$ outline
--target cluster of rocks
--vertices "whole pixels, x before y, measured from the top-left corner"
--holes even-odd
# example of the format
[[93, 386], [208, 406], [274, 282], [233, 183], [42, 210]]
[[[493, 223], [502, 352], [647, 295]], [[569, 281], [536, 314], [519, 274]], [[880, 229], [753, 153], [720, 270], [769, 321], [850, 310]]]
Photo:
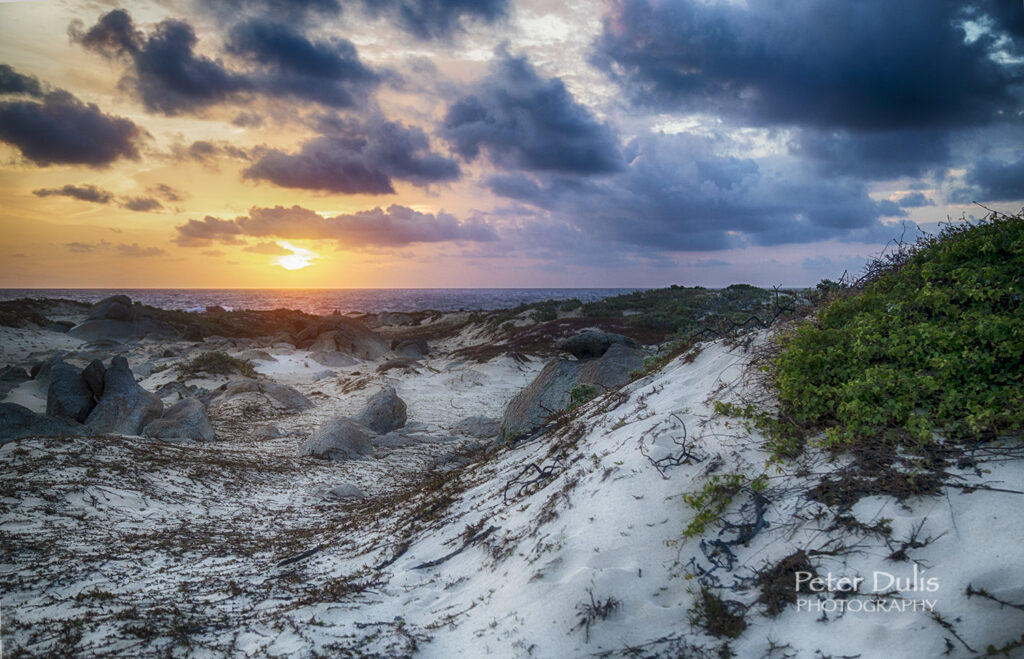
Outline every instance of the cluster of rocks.
[[126, 342], [133, 341], [146, 337], [172, 339], [177, 338], [180, 334], [172, 327], [155, 319], [147, 308], [139, 303], [132, 301], [127, 295], [115, 295], [98, 302], [91, 308], [85, 321], [66, 330], [69, 335], [87, 342], [106, 341]]
[[320, 426], [299, 449], [298, 455], [316, 457], [335, 460], [342, 460], [366, 458], [374, 456], [374, 440], [405, 426], [407, 419], [407, 405], [397, 394], [393, 387], [385, 387], [369, 399], [365, 407], [357, 415], [350, 417], [340, 416], [330, 419]]
[[278, 403], [287, 412], [295, 413], [304, 411], [313, 407], [313, 403], [304, 395], [293, 387], [281, 384], [266, 378], [241, 378], [232, 380], [209, 392], [203, 394], [203, 400], [210, 404], [219, 404], [230, 400], [244, 394], [251, 393], [261, 394]]
[[184, 398], [165, 410], [162, 400], [138, 384], [126, 359], [119, 355], [112, 358], [108, 366], [96, 358], [82, 370], [64, 360], [65, 355], [59, 354], [41, 364], [35, 375], [37, 386], [46, 393], [46, 414], [38, 414], [22, 406], [10, 403], [0, 404], [0, 437], [3, 441], [29, 436], [108, 434], [138, 435], [177, 440], [213, 441], [215, 437], [203, 403], [195, 398]]
[[558, 344], [559, 349], [570, 354], [574, 359], [558, 358], [548, 363], [530, 384], [514, 397], [507, 406], [501, 422], [500, 432], [503, 437], [521, 436], [542, 427], [547, 419], [570, 405], [572, 389], [581, 384], [592, 385], [601, 393], [629, 382], [632, 373], [642, 368], [644, 353], [633, 340], [621, 335], [591, 330], [569, 337]]
[[310, 359], [324, 366], [333, 367], [343, 367], [357, 364], [356, 359], [376, 360], [387, 354], [389, 347], [388, 343], [358, 320], [339, 315], [320, 318], [309, 323], [305, 328], [294, 334], [280, 334], [272, 339], [276, 343], [286, 343], [296, 348], [310, 350]]

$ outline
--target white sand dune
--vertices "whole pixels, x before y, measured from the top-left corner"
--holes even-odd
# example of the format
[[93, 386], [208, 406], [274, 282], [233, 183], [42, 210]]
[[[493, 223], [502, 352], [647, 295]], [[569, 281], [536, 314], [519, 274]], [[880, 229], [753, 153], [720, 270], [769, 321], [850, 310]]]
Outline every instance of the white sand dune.
[[[210, 409], [220, 441], [209, 444], [171, 444], [135, 437], [21, 440], [1, 446], [3, 644], [35, 654], [229, 656], [414, 656], [434, 657], [719, 656], [725, 646], [738, 657], [968, 657], [1015, 640], [1024, 626], [1024, 611], [993, 600], [1024, 603], [1024, 544], [1020, 540], [1024, 461], [1019, 445], [988, 445], [951, 472], [954, 485], [935, 497], [864, 496], [845, 513], [808, 498], [808, 492], [845, 465], [813, 450], [792, 464], [766, 470], [763, 437], [711, 412], [712, 401], [754, 396], [745, 366], [751, 353], [719, 342], [706, 345], [693, 364], [678, 360], [616, 393], [597, 398], [561, 427], [525, 444], [473, 453], [474, 462], [452, 471], [428, 471], [434, 460], [474, 445], [468, 440], [443, 440], [456, 420], [473, 415], [496, 416], [543, 364], [500, 358], [481, 365], [428, 357], [417, 372], [376, 373], [374, 362], [336, 369], [338, 377], [312, 380], [323, 368], [299, 350], [257, 364], [257, 371], [306, 393], [317, 406], [298, 415], [232, 404]], [[378, 452], [376, 459], [339, 462], [294, 457], [305, 437], [329, 416], [353, 413], [382, 383], [392, 384], [408, 405], [409, 422], [438, 439]], [[775, 618], [766, 614], [756, 573], [803, 549], [819, 574], [866, 578], [859, 594], [800, 597], [811, 611], [789, 604]], [[744, 491], [726, 508], [722, 521], [736, 526], [711, 525], [695, 538], [682, 536], [695, 514], [682, 497], [703, 487], [714, 473], [768, 476], [761, 525], [751, 490]], [[711, 636], [698, 618], [702, 583], [741, 612], [746, 626], [736, 639]], [[876, 572], [900, 577], [902, 588], [883, 588], [885, 604], [928, 601], [904, 611], [862, 610], [879, 597], [871, 580]], [[322, 487], [351, 482], [369, 495], [367, 499], [325, 500]], [[253, 438], [253, 427], [276, 423], [287, 435], [270, 441]], [[709, 541], [734, 539], [739, 528], [749, 541], [715, 549]], [[142, 381], [151, 390], [174, 375], [163, 370]], [[684, 445], [694, 460], [661, 461], [679, 455]], [[367, 386], [342, 393], [361, 377]], [[916, 567], [922, 583], [907, 584]]]

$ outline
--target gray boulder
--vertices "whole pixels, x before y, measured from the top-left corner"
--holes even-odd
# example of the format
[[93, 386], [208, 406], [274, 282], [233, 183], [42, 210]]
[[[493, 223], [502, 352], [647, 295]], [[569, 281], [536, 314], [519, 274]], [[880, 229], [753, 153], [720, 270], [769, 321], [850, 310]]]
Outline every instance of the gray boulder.
[[23, 368], [8, 365], [0, 369], [0, 381], [5, 382], [15, 382], [20, 383], [30, 379], [29, 373]]
[[48, 392], [51, 371], [54, 366], [59, 363], [63, 363], [64, 359], [69, 353], [59, 352], [34, 367], [31, 374], [35, 382], [39, 393], [46, 396]]
[[258, 380], [259, 387], [260, 391], [281, 403], [289, 411], [297, 412], [306, 410], [313, 407], [313, 403], [297, 390], [290, 386], [280, 384], [270, 380]]
[[67, 331], [69, 335], [87, 342], [110, 341], [121, 343], [132, 342], [147, 336], [152, 336], [162, 338], [174, 338], [174, 331], [152, 319], [147, 318], [137, 321], [103, 320], [86, 320]]
[[23, 383], [31, 379], [27, 371], [22, 368], [11, 366], [6, 366], [0, 370], [0, 398], [5, 397], [9, 392]]
[[50, 372], [50, 379], [48, 387], [46, 415], [71, 419], [80, 423], [85, 421], [96, 404], [92, 391], [83, 378], [83, 371], [62, 361], [54, 364]]
[[628, 382], [632, 373], [643, 368], [644, 355], [642, 351], [627, 346], [621, 343], [613, 343], [600, 358], [581, 362], [579, 382], [593, 384], [601, 390], [608, 390], [622, 385]]
[[312, 322], [296, 335], [297, 347], [309, 349], [315, 352], [341, 352], [351, 356], [366, 360], [376, 360], [388, 352], [389, 346], [385, 340], [370, 330], [360, 321], [342, 316], [329, 316]]
[[327, 488], [323, 492], [324, 496], [328, 498], [338, 499], [349, 498], [367, 498], [365, 492], [355, 485], [350, 483], [340, 483], [340, 484]]
[[100, 301], [93, 305], [88, 315], [88, 320], [112, 320], [131, 321], [136, 319], [138, 312], [133, 306], [131, 298], [126, 295], [114, 295]]
[[352, 419], [379, 434], [385, 434], [405, 425], [407, 418], [407, 405], [397, 394], [393, 387], [388, 386], [372, 396], [368, 401], [366, 407]]
[[388, 360], [380, 364], [376, 369], [378, 373], [383, 373], [393, 369], [401, 369], [410, 370], [415, 373], [418, 373], [417, 368], [421, 368], [422, 364], [416, 360], [408, 357], [401, 357]]
[[407, 314], [398, 312], [384, 312], [379, 314], [378, 313], [376, 320], [380, 325], [395, 326], [411, 325], [414, 321], [413, 317]]
[[249, 393], [260, 392], [260, 385], [258, 380], [251, 378], [244, 378], [240, 379], [232, 380], [223, 385], [225, 393], [229, 398], [244, 393]]
[[579, 382], [580, 362], [558, 359], [549, 362], [530, 384], [513, 397], [507, 406], [502, 419], [500, 433], [503, 437], [528, 433], [544, 424], [545, 420], [550, 416], [565, 408], [570, 402], [570, 391]]
[[186, 398], [200, 396], [205, 390], [201, 391], [196, 385], [187, 385], [178, 381], [170, 381], [158, 387], [153, 393], [162, 399], [169, 398], [174, 398], [174, 400], [180, 400]]
[[164, 338], [175, 338], [178, 334], [173, 328], [154, 319], [149, 310], [140, 304], [135, 303], [126, 295], [116, 295], [100, 301], [91, 308], [87, 320], [69, 329], [68, 334], [87, 342], [104, 341], [112, 341], [122, 343], [134, 341], [149, 336]]
[[319, 381], [325, 379], [337, 377], [337, 372], [329, 369], [324, 369], [313, 374], [312, 379], [313, 382]]
[[422, 337], [411, 337], [407, 339], [392, 341], [392, 349], [398, 356], [414, 359], [421, 359], [427, 356], [429, 352], [429, 347], [426, 342]]
[[608, 390], [629, 382], [631, 373], [643, 367], [643, 353], [622, 343], [615, 342], [598, 358], [573, 361], [562, 359], [549, 362], [533, 381], [509, 402], [502, 419], [500, 433], [503, 437], [528, 433], [543, 425], [548, 417], [566, 408], [571, 401], [570, 391], [579, 384], [595, 385], [599, 392]]
[[452, 427], [452, 431], [457, 434], [480, 439], [489, 439], [500, 435], [501, 431], [501, 420], [488, 417], [478, 416], [464, 418], [460, 420]]
[[586, 330], [561, 341], [556, 345], [559, 349], [581, 359], [589, 359], [599, 357], [605, 354], [612, 345], [621, 345], [632, 348], [638, 347], [635, 341], [623, 335], [595, 330]]
[[310, 359], [321, 365], [335, 368], [352, 366], [358, 364], [358, 360], [349, 355], [336, 351], [315, 351], [310, 354]]
[[147, 436], [162, 439], [190, 440], [212, 442], [215, 438], [214, 432], [210, 424], [204, 405], [197, 398], [184, 398], [165, 411], [162, 417], [147, 424], [143, 430], [143, 434]]
[[336, 331], [330, 331], [319, 335], [309, 344], [308, 349], [312, 352], [337, 352], [338, 346], [336, 338], [338, 334]]
[[151, 361], [147, 361], [140, 364], [134, 369], [134, 372], [138, 377], [143, 378], [149, 377], [157, 369], [157, 365]]
[[82, 379], [89, 388], [95, 400], [99, 400], [103, 396], [106, 369], [102, 361], [98, 359], [93, 359], [82, 372]]
[[375, 434], [368, 428], [346, 417], [336, 417], [325, 422], [299, 449], [298, 456], [309, 456], [335, 460], [344, 460], [365, 458], [373, 456], [373, 446], [371, 441]]
[[268, 379], [242, 378], [230, 381], [223, 386], [223, 398], [229, 399], [235, 396], [246, 393], [262, 393], [282, 404], [288, 411], [295, 412], [303, 411], [313, 407], [313, 403], [300, 392], [292, 387], [278, 383]]
[[0, 403], [0, 444], [17, 439], [28, 437], [70, 436], [79, 436], [92, 434], [86, 427], [68, 420], [38, 414], [20, 405], [9, 403]]
[[277, 425], [267, 424], [256, 428], [252, 432], [252, 438], [257, 439], [264, 440], [280, 438], [286, 436]]
[[254, 361], [277, 362], [278, 360], [272, 355], [265, 350], [250, 348], [238, 354], [237, 357]]
[[99, 433], [117, 433], [129, 435], [138, 435], [147, 424], [161, 416], [163, 405], [161, 400], [137, 384], [126, 360], [123, 356], [115, 356], [105, 374], [103, 395], [86, 420], [86, 425]]
[[75, 323], [69, 321], [59, 320], [51, 323], [43, 328], [49, 331], [60, 333], [66, 333]]

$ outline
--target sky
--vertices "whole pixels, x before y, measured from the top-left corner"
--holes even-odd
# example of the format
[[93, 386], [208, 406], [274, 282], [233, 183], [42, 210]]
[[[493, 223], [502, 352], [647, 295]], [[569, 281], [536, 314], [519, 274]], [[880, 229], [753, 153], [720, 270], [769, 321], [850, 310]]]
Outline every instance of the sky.
[[640, 287], [732, 284], [803, 286], [859, 269], [891, 240], [936, 230], [937, 222], [982, 216], [985, 207], [1015, 213], [1024, 203], [1024, 4], [1015, 0], [607, 0], [158, 0], [130, 2], [38, 0], [0, 3], [0, 287], [210, 287]]

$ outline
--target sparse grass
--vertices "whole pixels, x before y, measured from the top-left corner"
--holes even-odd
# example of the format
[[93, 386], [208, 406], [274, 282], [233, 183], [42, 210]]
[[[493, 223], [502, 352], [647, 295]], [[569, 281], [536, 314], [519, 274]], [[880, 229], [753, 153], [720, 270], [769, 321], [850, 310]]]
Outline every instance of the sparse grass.
[[793, 604], [797, 601], [796, 578], [796, 572], [807, 572], [816, 576], [817, 572], [803, 550], [797, 550], [774, 564], [766, 567], [757, 573], [756, 581], [760, 594], [757, 601], [765, 606], [765, 613], [771, 617], [778, 616], [787, 605]]
[[746, 608], [741, 602], [725, 600], [707, 587], [702, 585], [694, 607], [690, 613], [690, 623], [712, 636], [733, 639], [738, 638], [747, 627], [745, 616]]
[[593, 588], [588, 588], [587, 593], [590, 601], [578, 603], [576, 608], [579, 613], [577, 624], [574, 629], [585, 629], [585, 642], [589, 643], [591, 626], [597, 622], [605, 620], [622, 607], [622, 601], [610, 596], [603, 600], [594, 597]]
[[591, 384], [580, 383], [574, 386], [570, 391], [570, 401], [568, 407], [569, 410], [573, 410], [588, 402], [597, 396], [598, 392], [597, 387]]
[[220, 375], [226, 375], [237, 373], [247, 377], [256, 377], [256, 372], [253, 362], [247, 359], [236, 358], [221, 351], [212, 351], [198, 355], [192, 359], [179, 365], [180, 372], [186, 376], [194, 376], [200, 373]]

